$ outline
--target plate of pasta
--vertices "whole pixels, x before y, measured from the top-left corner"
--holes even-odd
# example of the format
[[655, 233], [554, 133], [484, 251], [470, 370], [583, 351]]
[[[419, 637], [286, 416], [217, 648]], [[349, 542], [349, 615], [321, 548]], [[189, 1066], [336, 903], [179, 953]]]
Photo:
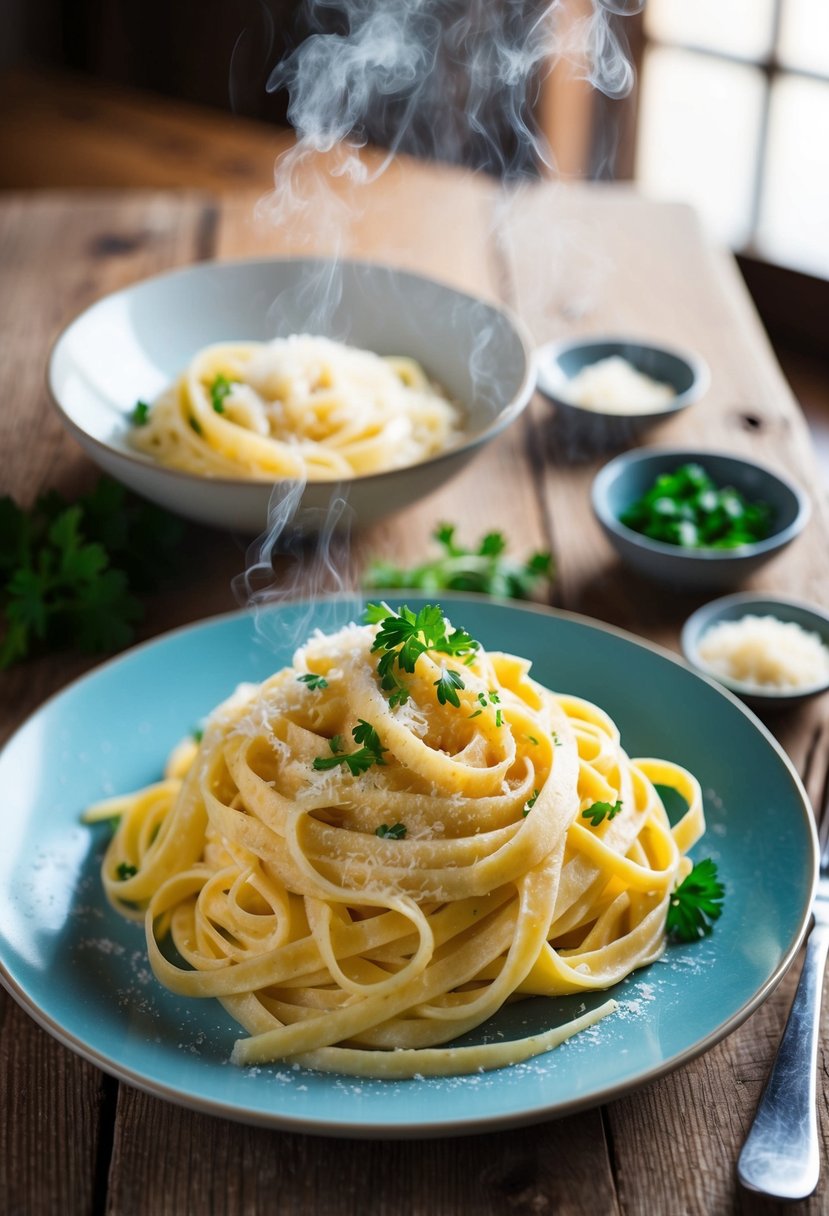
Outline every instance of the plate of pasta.
[[198, 263], [138, 282], [99, 300], [74, 319], [58, 337], [50, 355], [46, 379], [61, 422], [103, 469], [152, 501], [202, 523], [257, 533], [267, 527], [269, 507], [297, 490], [303, 502], [293, 526], [311, 532], [336, 495], [346, 495], [358, 523], [397, 511], [444, 484], [519, 415], [531, 397], [535, 378], [529, 339], [521, 322], [502, 307], [425, 276], [379, 264], [320, 258], [272, 258]]
[[548, 1118], [614, 1098], [701, 1053], [741, 1023], [781, 979], [805, 934], [816, 869], [815, 835], [808, 802], [792, 765], [770, 734], [736, 699], [671, 656], [618, 630], [569, 614], [452, 594], [434, 605], [417, 596], [365, 605], [347, 598], [281, 605], [209, 620], [147, 643], [98, 668], [45, 704], [0, 753], [0, 778], [7, 793], [7, 845], [0, 860], [0, 979], [31, 1016], [69, 1047], [122, 1080], [174, 1102], [231, 1118], [320, 1134], [370, 1136], [462, 1134]]

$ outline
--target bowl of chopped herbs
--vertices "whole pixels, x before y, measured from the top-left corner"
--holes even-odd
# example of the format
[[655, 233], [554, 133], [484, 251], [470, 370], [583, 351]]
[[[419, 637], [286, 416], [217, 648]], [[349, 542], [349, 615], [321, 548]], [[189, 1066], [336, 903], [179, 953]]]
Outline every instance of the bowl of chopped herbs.
[[749, 459], [721, 452], [678, 449], [642, 448], [621, 454], [603, 467], [594, 480], [591, 495], [594, 513], [608, 540], [624, 562], [644, 575], [683, 588], [732, 586], [741, 582], [795, 539], [808, 521], [811, 503], [805, 492], [786, 475]]

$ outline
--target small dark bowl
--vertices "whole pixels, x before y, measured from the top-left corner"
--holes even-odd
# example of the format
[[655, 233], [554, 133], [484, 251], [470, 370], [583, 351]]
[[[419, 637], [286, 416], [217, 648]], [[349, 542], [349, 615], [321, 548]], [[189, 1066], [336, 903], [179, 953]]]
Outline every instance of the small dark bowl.
[[[681, 588], [729, 587], [740, 583], [784, 548], [804, 529], [810, 515], [810, 502], [804, 491], [782, 474], [753, 461], [725, 453], [682, 449], [640, 448], [619, 455], [602, 468], [593, 481], [591, 496], [593, 510], [608, 540], [624, 562], [647, 577]], [[646, 537], [620, 523], [620, 516], [649, 489], [660, 474], [673, 471], [688, 462], [700, 463], [719, 487], [732, 486], [748, 500], [767, 503], [772, 511], [773, 533], [763, 540], [734, 549], [686, 549]]]
[[740, 593], [721, 598], [705, 604], [692, 614], [685, 623], [681, 636], [682, 650], [689, 663], [702, 673], [732, 691], [750, 706], [759, 710], [774, 710], [793, 707], [829, 690], [829, 677], [817, 680], [814, 684], [802, 689], [785, 690], [748, 685], [727, 678], [711, 670], [700, 656], [698, 647], [704, 636], [712, 626], [727, 621], [737, 621], [748, 615], [772, 616], [783, 622], [793, 622], [808, 632], [817, 634], [829, 650], [829, 614], [815, 606], [789, 599], [750, 593]]
[[[556, 406], [556, 427], [562, 439], [587, 450], [598, 451], [627, 442], [696, 401], [707, 389], [710, 378], [707, 365], [697, 355], [670, 347], [621, 337], [594, 337], [549, 342], [536, 351], [537, 389]], [[566, 398], [566, 383], [584, 369], [610, 356], [620, 356], [641, 373], [674, 389], [675, 397], [667, 405], [656, 408], [646, 406], [634, 413], [605, 411], [576, 404]]]

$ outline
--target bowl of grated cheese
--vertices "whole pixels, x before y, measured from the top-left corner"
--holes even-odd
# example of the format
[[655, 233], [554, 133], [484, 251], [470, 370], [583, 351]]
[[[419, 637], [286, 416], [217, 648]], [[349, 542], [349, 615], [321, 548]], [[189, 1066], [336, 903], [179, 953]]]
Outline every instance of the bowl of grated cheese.
[[600, 450], [625, 442], [690, 405], [706, 391], [710, 378], [707, 366], [700, 356], [662, 344], [625, 337], [600, 337], [592, 336], [547, 343], [536, 351], [537, 388], [555, 406], [555, 424], [561, 439], [589, 450]]
[[819, 607], [799, 601], [750, 593], [741, 593], [720, 598], [704, 605], [689, 617], [682, 630], [681, 643], [684, 656], [696, 669], [716, 680], [754, 708], [767, 709], [790, 707], [829, 690], [829, 615]]

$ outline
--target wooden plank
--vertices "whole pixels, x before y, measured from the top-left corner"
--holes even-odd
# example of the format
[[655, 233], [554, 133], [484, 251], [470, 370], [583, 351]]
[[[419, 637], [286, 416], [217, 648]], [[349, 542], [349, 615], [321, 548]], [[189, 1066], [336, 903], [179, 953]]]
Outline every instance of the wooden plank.
[[481, 1136], [417, 1141], [355, 1141], [276, 1132], [194, 1115], [182, 1117], [176, 1108], [127, 1087], [121, 1087], [108, 1209], [110, 1216], [183, 1216], [213, 1211], [229, 1216], [276, 1213], [280, 1216], [361, 1216], [402, 1212], [409, 1216], [491, 1216], [505, 1212], [560, 1213], [564, 1216], [611, 1216], [618, 1211], [607, 1159], [600, 1144], [594, 1152], [584, 1148], [596, 1140], [596, 1114], [587, 1113], [557, 1122]]
[[17, 71], [0, 78], [0, 189], [59, 187], [99, 189], [103, 187], [207, 189], [220, 191], [255, 187], [265, 191], [272, 179], [274, 158], [294, 140], [284, 129], [147, 93], [121, 88], [85, 77], [56, 73]]
[[36, 1216], [59, 1212], [68, 1216], [84, 1216], [94, 1210], [101, 1188], [101, 1167], [105, 1181], [108, 1152], [107, 1136], [102, 1133], [102, 1114], [107, 1108], [112, 1085], [98, 1070], [67, 1050], [43, 1031], [0, 988], [0, 1091], [4, 1096], [0, 1118], [0, 1212]]

